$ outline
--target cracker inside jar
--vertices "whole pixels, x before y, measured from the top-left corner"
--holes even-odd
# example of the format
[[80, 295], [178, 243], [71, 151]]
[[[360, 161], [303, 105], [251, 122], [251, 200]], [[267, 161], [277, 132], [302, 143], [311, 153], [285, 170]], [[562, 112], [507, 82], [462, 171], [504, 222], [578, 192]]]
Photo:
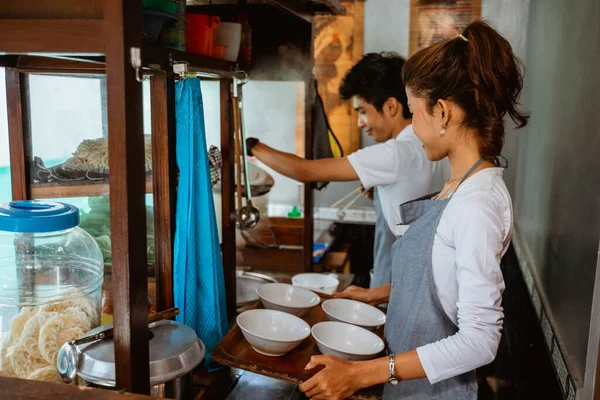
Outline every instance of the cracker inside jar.
[[56, 369], [56, 360], [58, 351], [63, 344], [82, 337], [85, 333], [99, 324], [100, 318], [98, 307], [90, 297], [85, 295], [71, 295], [69, 299], [38, 307], [25, 307], [11, 320], [9, 332], [3, 334], [0, 346], [0, 376], [49, 381], [55, 382], [59, 381]]

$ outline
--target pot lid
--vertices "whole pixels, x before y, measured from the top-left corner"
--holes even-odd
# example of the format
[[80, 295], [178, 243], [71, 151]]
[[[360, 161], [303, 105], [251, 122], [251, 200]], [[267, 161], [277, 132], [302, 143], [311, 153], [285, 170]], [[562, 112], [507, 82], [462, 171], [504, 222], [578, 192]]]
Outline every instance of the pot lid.
[[[170, 381], [186, 374], [191, 371], [203, 360], [205, 353], [205, 347], [191, 328], [186, 325], [167, 320], [154, 323], [148, 326], [153, 335], [150, 341], [150, 385], [153, 386]], [[97, 342], [78, 346], [79, 360], [77, 374], [80, 378], [88, 382], [103, 386], [116, 387], [114, 353], [114, 339], [107, 339]], [[95, 329], [87, 333], [87, 337], [111, 326], [107, 325]]]

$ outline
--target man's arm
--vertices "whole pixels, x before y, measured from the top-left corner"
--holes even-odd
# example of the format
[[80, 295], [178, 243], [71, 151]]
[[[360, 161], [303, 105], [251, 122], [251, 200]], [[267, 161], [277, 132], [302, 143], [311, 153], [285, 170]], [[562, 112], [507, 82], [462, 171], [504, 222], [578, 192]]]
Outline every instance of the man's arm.
[[252, 157], [253, 156], [277, 172], [292, 179], [302, 182], [337, 181], [352, 181], [360, 179], [347, 158], [332, 158], [317, 160], [307, 160], [296, 156], [292, 154], [279, 151], [259, 142], [251, 148]]

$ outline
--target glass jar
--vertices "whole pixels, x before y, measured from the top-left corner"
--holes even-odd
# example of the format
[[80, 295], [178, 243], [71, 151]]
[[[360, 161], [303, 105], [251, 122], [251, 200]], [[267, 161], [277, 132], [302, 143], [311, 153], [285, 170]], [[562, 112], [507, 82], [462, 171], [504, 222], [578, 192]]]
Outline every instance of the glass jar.
[[101, 295], [104, 267], [102, 254], [96, 242], [88, 233], [77, 227], [79, 223], [79, 210], [74, 206], [62, 203], [37, 201], [17, 201], [0, 205], [0, 376], [24, 378], [47, 381], [60, 382], [56, 367], [56, 356], [61, 345], [79, 337], [100, 324], [101, 310]]

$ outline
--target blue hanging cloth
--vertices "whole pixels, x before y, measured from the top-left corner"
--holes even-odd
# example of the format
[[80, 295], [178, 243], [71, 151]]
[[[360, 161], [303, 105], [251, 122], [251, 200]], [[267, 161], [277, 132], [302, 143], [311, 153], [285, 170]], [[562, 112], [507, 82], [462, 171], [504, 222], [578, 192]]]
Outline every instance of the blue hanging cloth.
[[174, 294], [175, 306], [181, 310], [176, 320], [193, 328], [206, 346], [205, 364], [211, 363], [210, 353], [226, 334], [228, 327], [222, 259], [217, 228], [207, 152], [203, 103], [199, 78], [187, 78], [176, 82], [176, 159], [180, 174], [177, 195], [176, 224], [174, 248]]

